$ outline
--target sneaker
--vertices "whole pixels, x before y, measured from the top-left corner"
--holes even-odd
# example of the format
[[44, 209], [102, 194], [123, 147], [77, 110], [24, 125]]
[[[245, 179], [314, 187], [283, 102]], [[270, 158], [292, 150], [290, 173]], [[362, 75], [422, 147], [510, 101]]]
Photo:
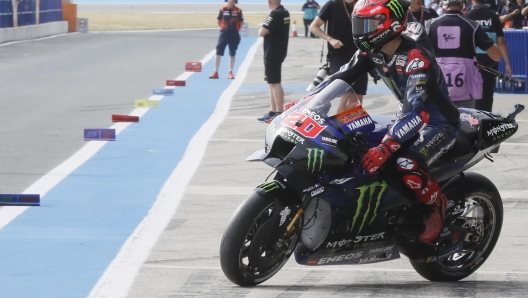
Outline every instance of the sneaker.
[[218, 79], [219, 77], [217, 72], [216, 71], [211, 75], [208, 77], [211, 79]]
[[443, 222], [446, 210], [447, 202], [445, 195], [440, 195], [438, 199], [437, 199], [430, 205], [433, 209], [432, 214], [428, 218], [424, 218], [423, 223], [425, 226], [425, 231], [419, 236], [420, 240], [424, 242], [429, 243], [436, 239], [440, 233], [443, 226]]
[[273, 112], [273, 113], [269, 119], [265, 121], [268, 123], [271, 123], [275, 118], [281, 114], [281, 112]]
[[235, 79], [234, 75], [233, 75], [232, 71], [229, 71], [229, 72], [227, 76], [228, 79]]
[[274, 112], [271, 112], [271, 111], [267, 113], [262, 117], [257, 118], [258, 121], [262, 122], [266, 122], [273, 116]]

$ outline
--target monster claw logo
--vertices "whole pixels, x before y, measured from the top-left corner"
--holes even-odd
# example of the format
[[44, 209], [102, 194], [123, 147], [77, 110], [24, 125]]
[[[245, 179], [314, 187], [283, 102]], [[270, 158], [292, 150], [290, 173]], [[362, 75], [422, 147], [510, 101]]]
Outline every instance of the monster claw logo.
[[308, 155], [307, 168], [309, 172], [313, 173], [316, 171], [320, 171], [322, 167], [323, 161], [324, 151], [323, 149], [311, 148], [307, 148], [308, 152]]
[[[387, 187], [387, 182], [385, 181], [380, 182], [376, 182], [369, 185], [362, 186], [357, 188], [360, 192], [357, 209], [351, 227], [351, 231], [359, 221], [361, 214], [364, 214], [359, 229], [358, 233], [361, 232], [370, 217], [370, 222], [367, 224], [370, 225], [373, 221], [376, 216], [383, 196], [385, 192]], [[364, 205], [366, 205], [366, 211], [362, 211]]]
[[277, 181], [273, 181], [271, 182], [267, 182], [262, 184], [256, 187], [259, 189], [260, 189], [265, 192], [270, 192], [270, 191], [278, 189], [282, 187]]
[[371, 48], [370, 47], [369, 43], [367, 41], [363, 41], [361, 44], [367, 49]]
[[401, 5], [398, 1], [399, 0], [392, 0], [387, 4], [387, 8], [388, 8], [394, 13], [397, 18], [402, 18], [404, 13], [403, 7]]

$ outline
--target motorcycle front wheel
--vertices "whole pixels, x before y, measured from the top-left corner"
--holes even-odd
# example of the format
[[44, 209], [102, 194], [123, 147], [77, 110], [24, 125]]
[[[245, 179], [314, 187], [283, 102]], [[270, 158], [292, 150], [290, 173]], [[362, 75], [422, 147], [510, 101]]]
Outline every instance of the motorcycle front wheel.
[[255, 192], [247, 198], [240, 206], [233, 217], [223, 236], [220, 248], [220, 261], [222, 270], [228, 279], [234, 283], [241, 286], [253, 286], [262, 283], [270, 278], [282, 268], [291, 255], [297, 243], [298, 234], [297, 229], [286, 239], [281, 239], [285, 244], [283, 249], [279, 249], [266, 247], [262, 243], [266, 235], [271, 228], [271, 218], [274, 207], [274, 200], [264, 196]]
[[498, 240], [501, 231], [503, 219], [503, 207], [501, 198], [493, 183], [484, 176], [474, 173], [466, 173], [463, 186], [458, 191], [464, 194], [465, 202], [465, 208], [464, 212], [457, 216], [457, 220], [463, 220], [465, 223], [461, 226], [467, 229], [472, 233], [478, 235], [481, 239], [478, 245], [468, 247], [444, 260], [437, 262], [428, 263], [424, 262], [411, 261], [411, 264], [418, 273], [425, 278], [432, 281], [457, 281], [467, 277], [476, 271], [484, 262], [489, 256], [493, 250]]

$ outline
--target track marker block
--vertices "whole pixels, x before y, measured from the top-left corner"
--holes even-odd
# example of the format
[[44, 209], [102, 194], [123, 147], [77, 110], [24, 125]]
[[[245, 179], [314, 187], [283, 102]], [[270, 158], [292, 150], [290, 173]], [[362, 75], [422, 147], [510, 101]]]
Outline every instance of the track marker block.
[[40, 206], [40, 195], [38, 194], [0, 194], [0, 206]]
[[99, 140], [102, 141], [115, 141], [116, 137], [115, 129], [84, 129], [84, 140], [87, 141]]
[[138, 116], [120, 115], [113, 114], [112, 117], [112, 122], [139, 122], [139, 118]]
[[135, 100], [134, 107], [139, 108], [158, 108], [159, 106], [159, 100]]
[[170, 96], [174, 95], [174, 89], [153, 89], [152, 92], [152, 94], [157, 95]]
[[167, 86], [186, 86], [186, 81], [182, 80], [167, 80], [166, 83]]
[[200, 62], [186, 62], [185, 69], [186, 71], [191, 72], [201, 72], [202, 70], [202, 63]]

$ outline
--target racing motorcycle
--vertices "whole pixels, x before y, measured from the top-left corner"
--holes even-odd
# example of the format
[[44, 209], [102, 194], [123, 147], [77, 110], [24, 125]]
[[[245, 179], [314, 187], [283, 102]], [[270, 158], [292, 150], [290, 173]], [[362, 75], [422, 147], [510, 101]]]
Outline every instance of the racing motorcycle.
[[392, 117], [369, 114], [361, 105], [340, 113], [337, 108], [341, 99], [353, 93], [349, 85], [342, 80], [335, 80], [315, 96], [306, 97], [274, 120], [267, 127], [264, 150], [260, 150], [248, 157], [247, 161], [262, 161], [277, 170], [273, 180], [259, 185], [239, 206], [224, 233], [220, 249], [221, 268], [228, 279], [239, 286], [252, 286], [264, 282], [279, 271], [293, 253], [298, 264], [312, 266], [355, 264], [369, 264], [397, 259], [402, 254], [408, 257], [415, 270], [426, 279], [433, 281], [455, 281], [465, 278], [477, 270], [490, 255], [499, 237], [503, 220], [503, 208], [500, 194], [492, 182], [482, 175], [466, 171], [485, 158], [492, 160], [490, 153], [497, 153], [501, 143], [512, 136], [519, 129], [514, 117], [525, 108], [518, 104], [506, 117], [493, 113], [471, 109], [460, 109], [461, 131], [453, 147], [430, 166], [430, 173], [437, 179], [448, 202], [446, 215], [440, 235], [431, 243], [423, 243], [417, 237], [426, 229], [422, 222], [430, 207], [415, 202], [413, 193], [398, 178], [390, 160], [373, 175], [366, 173], [361, 164], [361, 158], [368, 149], [377, 145], [392, 125]]

